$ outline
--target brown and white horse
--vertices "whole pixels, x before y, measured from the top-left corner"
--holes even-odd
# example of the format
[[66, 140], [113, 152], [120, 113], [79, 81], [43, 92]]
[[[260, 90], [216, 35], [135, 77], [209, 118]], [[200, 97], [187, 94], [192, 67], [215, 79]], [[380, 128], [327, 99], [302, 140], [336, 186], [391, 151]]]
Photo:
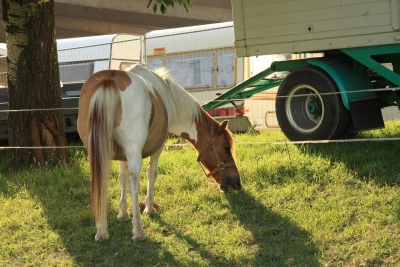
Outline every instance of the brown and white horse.
[[88, 151], [92, 184], [92, 208], [96, 221], [97, 233], [94, 239], [98, 241], [108, 239], [107, 222], [107, 184], [110, 168], [110, 160], [120, 160], [120, 173], [119, 178], [121, 189], [120, 209], [117, 219], [126, 221], [130, 218], [127, 211], [127, 188], [129, 187], [132, 199], [133, 221], [133, 240], [141, 240], [147, 237], [142, 226], [138, 201], [139, 181], [139, 174], [142, 164], [142, 158], [150, 157], [150, 162], [146, 173], [148, 181], [147, 195], [145, 201], [146, 207], [143, 213], [150, 214], [155, 211], [153, 207], [154, 201], [153, 194], [155, 182], [158, 174], [157, 165], [168, 132], [187, 139], [196, 149], [199, 153], [198, 162], [208, 170], [210, 175], [221, 190], [226, 191], [230, 185], [235, 189], [241, 187], [240, 178], [233, 156], [233, 139], [227, 127], [227, 120], [220, 124], [205, 112], [194, 98], [181, 87], [169, 78], [165, 69], [158, 70], [157, 74], [139, 65], [135, 65], [126, 71], [108, 70], [100, 71], [90, 76], [82, 87], [79, 104], [78, 131], [83, 142]]

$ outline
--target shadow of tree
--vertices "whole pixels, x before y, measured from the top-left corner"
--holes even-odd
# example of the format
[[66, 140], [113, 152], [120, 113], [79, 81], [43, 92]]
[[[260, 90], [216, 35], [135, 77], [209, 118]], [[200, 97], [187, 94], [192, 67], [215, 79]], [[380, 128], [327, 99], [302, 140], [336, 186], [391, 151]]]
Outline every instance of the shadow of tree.
[[[100, 243], [94, 241], [95, 229], [90, 213], [90, 181], [89, 174], [77, 163], [54, 176], [54, 171], [44, 172], [41, 178], [23, 177], [13, 182], [21, 187], [26, 186], [33, 198], [39, 201], [49, 228], [58, 235], [62, 245], [59, 249], [77, 266], [202, 266], [197, 262], [182, 262], [174, 255], [169, 246], [150, 235], [147, 240], [140, 242], [132, 242], [132, 224], [128, 222], [121, 223], [117, 221], [115, 212], [109, 212], [108, 222], [111, 239]], [[272, 211], [260, 202], [249, 192], [244, 189], [239, 191], [232, 191], [223, 195], [230, 207], [229, 216], [233, 216], [236, 223], [251, 233], [251, 238], [246, 244], [237, 244], [247, 246], [255, 253], [243, 259], [228, 258], [214, 251], [210, 245], [197, 240], [189, 233], [163, 219], [163, 211], [148, 219], [166, 229], [168, 233], [187, 244], [190, 251], [195, 252], [209, 266], [321, 266], [317, 258], [319, 251], [309, 238], [310, 234], [291, 220]], [[11, 196], [14, 192], [5, 190], [3, 194]], [[76, 152], [72, 151], [72, 158]]]
[[[25, 188], [32, 200], [37, 202], [43, 214], [41, 217], [45, 218], [45, 225], [41, 224], [42, 229], [34, 229], [31, 233], [44, 239], [42, 246], [58, 246], [45, 251], [46, 255], [39, 255], [39, 258], [49, 258], [52, 265], [61, 266], [66, 264], [70, 266], [155, 266], [161, 262], [168, 262], [172, 266], [179, 266], [179, 263], [168, 250], [152, 239], [148, 239], [141, 242], [133, 242], [132, 237], [132, 222], [117, 222], [116, 215], [111, 211], [108, 218], [110, 239], [103, 242], [94, 242], [94, 236], [96, 232], [90, 209], [90, 181], [89, 174], [84, 172], [78, 164], [73, 164], [59, 172], [59, 176], [54, 176], [54, 170], [47, 172], [41, 166], [39, 170], [33, 168], [15, 176], [16, 179], [8, 181], [0, 181], [1, 194], [6, 197], [17, 198], [15, 194], [21, 194], [20, 189]], [[46, 236], [57, 234], [58, 241], [47, 242]], [[21, 227], [30, 227], [29, 221], [22, 221]], [[41, 177], [31, 175], [36, 170], [41, 172]], [[40, 253], [24, 246], [28, 253]], [[26, 241], [31, 242], [29, 236]], [[11, 243], [19, 241], [10, 241]], [[27, 266], [31, 264], [26, 262]]]

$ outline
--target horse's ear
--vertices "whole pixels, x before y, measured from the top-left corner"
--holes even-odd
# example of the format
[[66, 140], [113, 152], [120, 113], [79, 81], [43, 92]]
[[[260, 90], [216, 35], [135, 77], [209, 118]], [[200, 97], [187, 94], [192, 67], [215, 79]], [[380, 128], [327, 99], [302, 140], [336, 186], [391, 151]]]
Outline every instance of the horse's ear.
[[219, 131], [222, 132], [227, 128], [228, 124], [228, 120], [225, 120], [220, 124]]

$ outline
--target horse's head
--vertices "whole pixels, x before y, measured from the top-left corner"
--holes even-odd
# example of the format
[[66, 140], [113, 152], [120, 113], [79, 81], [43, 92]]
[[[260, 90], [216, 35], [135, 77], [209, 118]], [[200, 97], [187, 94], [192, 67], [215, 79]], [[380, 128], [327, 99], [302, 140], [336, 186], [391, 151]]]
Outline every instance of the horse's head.
[[220, 124], [218, 122], [212, 123], [210, 131], [203, 131], [199, 132], [199, 141], [202, 140], [199, 145], [199, 155], [197, 159], [209, 172], [206, 176], [212, 177], [215, 183], [219, 185], [220, 189], [225, 192], [228, 191], [229, 186], [232, 186], [235, 190], [241, 188], [240, 176], [234, 160], [233, 152], [234, 148], [234, 143], [231, 135], [228, 129], [227, 130], [228, 121], [225, 121]]

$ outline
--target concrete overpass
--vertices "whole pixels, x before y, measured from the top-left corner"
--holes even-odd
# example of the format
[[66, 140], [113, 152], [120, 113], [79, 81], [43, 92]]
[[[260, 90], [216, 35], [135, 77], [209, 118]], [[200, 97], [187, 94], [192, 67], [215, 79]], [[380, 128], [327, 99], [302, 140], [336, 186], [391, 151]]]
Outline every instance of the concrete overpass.
[[[164, 16], [159, 11], [154, 15], [152, 8], [146, 9], [149, 0], [55, 0], [56, 39], [88, 36], [118, 33], [127, 33], [144, 34], [152, 30], [189, 26], [220, 22], [231, 21], [232, 17], [231, 0], [195, 0], [193, 7], [187, 13], [184, 7], [177, 4], [174, 8], [170, 7]], [[5, 35], [4, 26], [0, 28], [0, 42], [5, 43]]]

